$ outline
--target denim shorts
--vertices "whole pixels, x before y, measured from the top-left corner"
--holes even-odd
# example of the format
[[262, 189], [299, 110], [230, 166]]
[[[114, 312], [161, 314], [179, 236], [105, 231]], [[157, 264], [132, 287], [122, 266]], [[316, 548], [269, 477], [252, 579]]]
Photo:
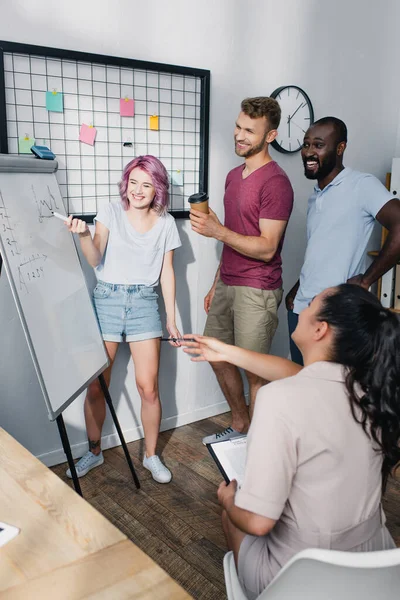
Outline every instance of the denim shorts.
[[93, 292], [94, 305], [104, 341], [118, 342], [125, 341], [129, 342], [146, 340], [162, 336], [162, 329], [158, 306], [158, 295], [154, 288], [143, 285], [131, 285], [113, 284], [99, 280]]

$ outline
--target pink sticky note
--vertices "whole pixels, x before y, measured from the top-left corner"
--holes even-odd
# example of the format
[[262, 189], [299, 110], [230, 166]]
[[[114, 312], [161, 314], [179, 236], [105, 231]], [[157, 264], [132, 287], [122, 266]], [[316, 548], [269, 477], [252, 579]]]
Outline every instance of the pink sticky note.
[[123, 98], [125, 99], [120, 99], [120, 116], [129, 117], [133, 117], [134, 115], [134, 101], [133, 99]]
[[97, 128], [89, 126], [85, 124], [82, 124], [80, 129], [79, 140], [80, 141], [89, 145], [93, 146], [97, 132]]

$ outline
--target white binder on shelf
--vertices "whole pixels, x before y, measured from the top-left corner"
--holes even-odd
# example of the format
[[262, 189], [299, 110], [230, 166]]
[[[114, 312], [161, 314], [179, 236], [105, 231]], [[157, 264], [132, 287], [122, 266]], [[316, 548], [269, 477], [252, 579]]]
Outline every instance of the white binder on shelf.
[[395, 268], [395, 276], [394, 297], [394, 308], [399, 311], [400, 311], [400, 264], [397, 264]]
[[[384, 275], [382, 276], [381, 285], [381, 291], [380, 300], [383, 306], [387, 308], [396, 308], [396, 300], [398, 295], [400, 295], [400, 277], [399, 264], [391, 269]], [[400, 158], [394, 158], [392, 161], [392, 166], [390, 184], [390, 190], [394, 197], [400, 197]], [[400, 297], [397, 301], [398, 305], [397, 308], [400, 308]]]
[[390, 192], [396, 197], [400, 198], [400, 158], [392, 158], [392, 167], [390, 183]]
[[382, 276], [381, 285], [381, 293], [380, 300], [383, 306], [387, 308], [392, 308], [393, 306], [394, 289], [395, 273], [395, 266]]

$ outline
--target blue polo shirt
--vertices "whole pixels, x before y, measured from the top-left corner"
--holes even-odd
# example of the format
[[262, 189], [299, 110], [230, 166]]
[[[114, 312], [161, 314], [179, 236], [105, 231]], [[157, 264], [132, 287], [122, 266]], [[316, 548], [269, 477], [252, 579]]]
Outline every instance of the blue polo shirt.
[[307, 222], [307, 245], [304, 262], [300, 276], [300, 285], [294, 303], [294, 312], [298, 314], [309, 305], [313, 297], [325, 289], [345, 282], [350, 278], [366, 271], [366, 248], [373, 229], [377, 213], [393, 196], [376, 177], [369, 174], [358, 172], [346, 167], [339, 173], [335, 179], [322, 190], [317, 185], [308, 201]]

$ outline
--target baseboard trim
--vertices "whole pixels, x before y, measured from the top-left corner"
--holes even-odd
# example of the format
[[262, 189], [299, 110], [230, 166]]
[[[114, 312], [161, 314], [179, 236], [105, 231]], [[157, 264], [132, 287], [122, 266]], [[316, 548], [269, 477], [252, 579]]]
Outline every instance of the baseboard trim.
[[[220, 414], [229, 411], [229, 407], [228, 402], [224, 401], [213, 405], [200, 408], [194, 411], [173, 416], [162, 420], [161, 424], [160, 431], [164, 431], [178, 427]], [[37, 455], [37, 458], [47, 466], [51, 467], [66, 462], [66, 457], [62, 447], [50, 452]], [[120, 445], [120, 442], [117, 431], [102, 437], [101, 445], [103, 450], [115, 447]], [[126, 443], [143, 438], [143, 431], [141, 426], [123, 431]], [[70, 446], [74, 458], [80, 458], [87, 450], [87, 441]]]

